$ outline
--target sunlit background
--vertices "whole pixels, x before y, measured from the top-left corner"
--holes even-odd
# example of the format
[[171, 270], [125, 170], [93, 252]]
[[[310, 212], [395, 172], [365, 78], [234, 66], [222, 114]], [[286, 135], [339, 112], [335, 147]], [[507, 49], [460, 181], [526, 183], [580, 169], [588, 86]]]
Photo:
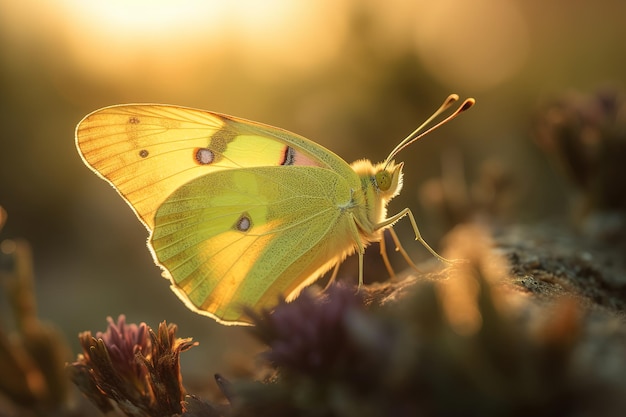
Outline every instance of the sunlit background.
[[[143, 244], [148, 234], [116, 192], [85, 168], [74, 147], [74, 127], [84, 115], [102, 106], [130, 102], [160, 102], [209, 109], [275, 125], [300, 133], [332, 149], [348, 161], [366, 157], [377, 162], [429, 115], [450, 92], [477, 98], [477, 106], [464, 116], [400, 154], [406, 165], [405, 190], [391, 205], [392, 212], [411, 206], [427, 240], [436, 246], [445, 232], [420, 206], [418, 189], [426, 180], [441, 175], [444, 155], [461, 155], [463, 172], [470, 182], [485, 161], [499, 161], [515, 175], [520, 192], [511, 221], [529, 222], [562, 214], [567, 187], [531, 141], [530, 122], [538, 104], [566, 90], [590, 91], [606, 85], [622, 87], [626, 72], [626, 3], [620, 0], [570, 1], [474, 0], [401, 1], [324, 0], [295, 2], [289, 0], [239, 1], [58, 0], [54, 2], [0, 0], [0, 204], [10, 215], [1, 238], [25, 238], [33, 245], [40, 316], [61, 326], [76, 353], [79, 349], [75, 335], [83, 329], [104, 330], [106, 316], [125, 313], [130, 321], [144, 321], [153, 326], [165, 319], [179, 324], [181, 336], [192, 336], [202, 344], [183, 356], [183, 366], [196, 363], [189, 372], [206, 379], [246, 354], [248, 338], [240, 329], [226, 328], [188, 311], [170, 291]], [[428, 255], [405, 235], [407, 249], [419, 260]], [[344, 275], [355, 276], [356, 270], [343, 270]]]

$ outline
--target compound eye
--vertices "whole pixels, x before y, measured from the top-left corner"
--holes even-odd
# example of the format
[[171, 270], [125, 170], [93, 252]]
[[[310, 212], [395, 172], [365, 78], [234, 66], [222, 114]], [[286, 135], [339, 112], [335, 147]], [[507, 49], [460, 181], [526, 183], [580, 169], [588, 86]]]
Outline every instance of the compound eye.
[[379, 189], [383, 191], [387, 191], [391, 187], [392, 179], [392, 175], [389, 171], [385, 170], [383, 170], [376, 173], [375, 176], [376, 183]]

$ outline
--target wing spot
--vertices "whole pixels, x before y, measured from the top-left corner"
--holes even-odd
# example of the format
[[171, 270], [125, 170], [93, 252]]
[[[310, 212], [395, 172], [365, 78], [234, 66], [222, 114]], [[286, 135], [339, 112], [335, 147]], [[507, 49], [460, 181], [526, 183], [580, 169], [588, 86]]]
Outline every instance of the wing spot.
[[139, 118], [135, 116], [130, 116], [128, 122], [130, 124], [138, 124], [140, 123], [140, 119]]
[[149, 155], [149, 151], [145, 149], [143, 149], [139, 151], [139, 155], [141, 158], [145, 158]]
[[215, 154], [214, 153], [211, 149], [205, 148], [197, 148], [195, 151], [195, 159], [198, 164], [203, 165], [208, 165], [214, 162], [215, 158]]
[[285, 166], [288, 165], [294, 165], [296, 160], [296, 152], [294, 148], [287, 146], [285, 149], [283, 159], [281, 163], [280, 164]]
[[248, 213], [243, 213], [239, 218], [235, 224], [234, 226], [235, 230], [242, 232], [246, 232], [250, 230], [252, 226], [252, 221]]

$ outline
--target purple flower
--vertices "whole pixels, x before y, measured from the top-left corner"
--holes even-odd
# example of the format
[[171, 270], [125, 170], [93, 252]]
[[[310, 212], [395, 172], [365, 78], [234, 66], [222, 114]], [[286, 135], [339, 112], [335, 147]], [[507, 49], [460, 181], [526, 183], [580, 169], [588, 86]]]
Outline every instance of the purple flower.
[[160, 323], [158, 332], [154, 333], [146, 324], [127, 324], [124, 316], [120, 315], [116, 324], [109, 316], [109, 326], [105, 332], [97, 332], [95, 339], [89, 331], [81, 333], [79, 337], [84, 352], [78, 356], [78, 360], [69, 366], [70, 375], [77, 386], [102, 412], [113, 411], [113, 402], [128, 416], [174, 415], [183, 413], [182, 404], [185, 394], [180, 373], [180, 353], [196, 345], [191, 339], [175, 338], [177, 327], [172, 324]]

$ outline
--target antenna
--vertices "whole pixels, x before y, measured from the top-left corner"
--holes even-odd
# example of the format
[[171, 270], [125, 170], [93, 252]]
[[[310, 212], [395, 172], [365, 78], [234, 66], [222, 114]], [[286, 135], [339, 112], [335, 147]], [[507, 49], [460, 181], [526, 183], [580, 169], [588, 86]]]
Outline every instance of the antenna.
[[451, 94], [433, 114], [407, 137], [396, 146], [385, 160], [384, 169], [399, 152], [416, 141], [455, 118], [463, 112], [471, 108], [475, 103], [475, 99], [471, 98], [465, 99], [461, 105], [451, 114], [444, 119], [424, 131], [423, 130], [437, 117], [450, 108], [453, 104], [459, 100], [459, 96], [455, 94]]

